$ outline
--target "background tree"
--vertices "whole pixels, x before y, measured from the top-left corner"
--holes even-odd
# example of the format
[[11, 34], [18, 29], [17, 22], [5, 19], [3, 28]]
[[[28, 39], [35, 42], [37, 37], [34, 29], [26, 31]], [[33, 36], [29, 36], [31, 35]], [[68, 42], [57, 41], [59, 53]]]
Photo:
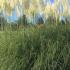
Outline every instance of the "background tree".
[[[18, 26], [19, 29], [19, 26], [24, 27], [22, 26], [27, 26], [28, 24], [27, 23], [27, 19], [25, 14], [19, 18], [17, 22]], [[22, 20], [22, 24], [21, 22]]]
[[4, 30], [5, 26], [7, 23], [7, 21], [2, 14], [1, 12], [0, 14], [0, 30]]

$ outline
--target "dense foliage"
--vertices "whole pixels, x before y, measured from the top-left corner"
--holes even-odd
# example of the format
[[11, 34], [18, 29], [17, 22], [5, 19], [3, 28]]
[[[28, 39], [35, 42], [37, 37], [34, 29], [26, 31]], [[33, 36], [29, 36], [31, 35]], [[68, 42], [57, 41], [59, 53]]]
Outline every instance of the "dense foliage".
[[0, 70], [70, 70], [70, 25], [68, 24], [66, 25], [57, 25], [59, 26], [53, 25], [39, 25], [35, 27], [31, 26], [33, 27], [24, 28], [20, 30], [14, 31], [9, 31], [11, 30], [5, 31], [1, 31], [0, 34]]

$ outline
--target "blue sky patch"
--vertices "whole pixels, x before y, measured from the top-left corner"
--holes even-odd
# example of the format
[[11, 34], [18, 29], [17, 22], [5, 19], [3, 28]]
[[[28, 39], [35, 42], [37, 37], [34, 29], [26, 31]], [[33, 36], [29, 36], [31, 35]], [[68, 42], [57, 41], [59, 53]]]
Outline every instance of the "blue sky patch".
[[54, 4], [54, 0], [50, 0], [50, 3], [53, 4]]
[[16, 9], [15, 11], [14, 9], [11, 16], [7, 16], [8, 21], [11, 21], [12, 22], [18, 19], [18, 17], [16, 13]]

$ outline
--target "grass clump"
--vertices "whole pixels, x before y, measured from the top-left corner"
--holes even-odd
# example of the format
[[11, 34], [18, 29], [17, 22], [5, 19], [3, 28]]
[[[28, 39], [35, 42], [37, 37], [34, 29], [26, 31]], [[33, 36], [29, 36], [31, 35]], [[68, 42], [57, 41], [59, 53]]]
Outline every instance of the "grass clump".
[[51, 25], [46, 25], [42, 27], [37, 28], [39, 27], [31, 27], [20, 30], [14, 31], [1, 31], [0, 34], [0, 70], [70, 70], [70, 25], [57, 25], [59, 26]]

